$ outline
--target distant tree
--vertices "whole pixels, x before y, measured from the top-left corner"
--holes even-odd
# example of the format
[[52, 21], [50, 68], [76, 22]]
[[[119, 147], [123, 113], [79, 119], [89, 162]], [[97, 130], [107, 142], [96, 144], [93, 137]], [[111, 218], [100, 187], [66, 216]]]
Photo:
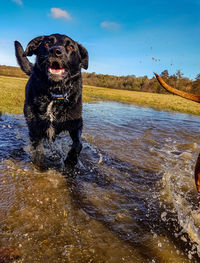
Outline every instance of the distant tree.
[[161, 77], [164, 78], [162, 77], [167, 78], [169, 77], [169, 75], [168, 70], [163, 70], [165, 71], [161, 72]]
[[177, 70], [176, 75], [179, 80], [182, 79], [182, 78], [184, 74], [179, 70]]
[[198, 74], [197, 75], [195, 79], [197, 80], [200, 80], [200, 73]]
[[128, 75], [125, 77], [135, 78], [137, 77], [133, 74], [130, 75]]

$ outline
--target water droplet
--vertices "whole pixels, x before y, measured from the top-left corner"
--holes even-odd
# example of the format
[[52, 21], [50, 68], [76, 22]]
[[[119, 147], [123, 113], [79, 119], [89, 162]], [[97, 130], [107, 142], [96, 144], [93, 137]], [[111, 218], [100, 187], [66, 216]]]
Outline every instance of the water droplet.
[[159, 242], [158, 245], [158, 247], [162, 247], [162, 243]]
[[163, 212], [161, 215], [161, 219], [164, 221], [166, 221], [166, 218], [167, 212]]

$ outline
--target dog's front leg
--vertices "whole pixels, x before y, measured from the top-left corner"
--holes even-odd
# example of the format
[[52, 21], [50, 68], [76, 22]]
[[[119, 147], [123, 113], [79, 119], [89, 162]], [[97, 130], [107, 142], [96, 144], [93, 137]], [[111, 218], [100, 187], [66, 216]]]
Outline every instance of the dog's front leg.
[[81, 138], [82, 130], [80, 127], [79, 129], [70, 131], [70, 135], [73, 142], [72, 146], [65, 161], [65, 165], [69, 166], [73, 166], [72, 167], [76, 165], [78, 161], [78, 157], [82, 149], [82, 143]]

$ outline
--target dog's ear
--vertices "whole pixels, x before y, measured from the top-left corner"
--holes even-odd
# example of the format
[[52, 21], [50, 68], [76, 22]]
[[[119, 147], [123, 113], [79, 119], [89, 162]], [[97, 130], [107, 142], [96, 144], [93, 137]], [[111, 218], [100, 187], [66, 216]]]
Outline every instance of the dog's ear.
[[85, 69], [89, 68], [88, 67], [88, 52], [82, 45], [78, 44], [78, 46], [81, 58], [81, 67]]
[[24, 56], [31, 56], [34, 55], [32, 54], [37, 55], [37, 51], [41, 43], [44, 38], [44, 36], [40, 36], [35, 38], [29, 42], [24, 53]]

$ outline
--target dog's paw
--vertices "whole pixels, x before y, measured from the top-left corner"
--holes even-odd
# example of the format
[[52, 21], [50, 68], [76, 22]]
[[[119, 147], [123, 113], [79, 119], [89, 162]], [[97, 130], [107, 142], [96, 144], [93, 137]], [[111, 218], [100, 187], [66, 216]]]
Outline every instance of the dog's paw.
[[69, 152], [65, 161], [65, 166], [69, 168], [71, 168], [75, 167], [76, 163], [77, 165], [78, 159], [78, 155], [74, 149], [71, 149]]
[[79, 143], [78, 146], [77, 144], [75, 148], [74, 145], [68, 153], [67, 157], [65, 161], [65, 166], [68, 167], [73, 168], [78, 162], [78, 157], [82, 149], [82, 144]]

